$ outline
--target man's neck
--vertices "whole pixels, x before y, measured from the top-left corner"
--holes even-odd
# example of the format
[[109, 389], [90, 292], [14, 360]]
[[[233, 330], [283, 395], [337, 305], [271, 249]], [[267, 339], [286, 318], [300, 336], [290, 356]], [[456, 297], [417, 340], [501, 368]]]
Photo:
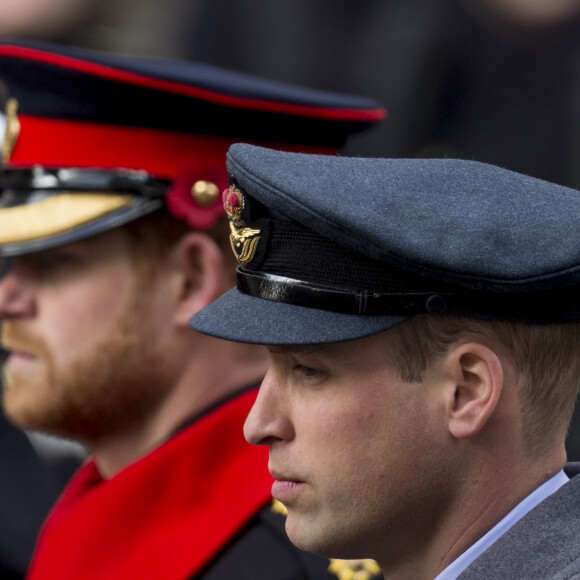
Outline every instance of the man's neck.
[[511, 470], [498, 471], [490, 478], [470, 479], [465, 489], [448, 513], [444, 515], [431, 539], [405, 560], [401, 560], [393, 565], [393, 561], [379, 561], [385, 580], [401, 580], [412, 578], [419, 580], [432, 580], [490, 530], [531, 493], [561, 470], [565, 461], [565, 452], [555, 449], [551, 459], [535, 462], [536, 468], [530, 464], [528, 470], [514, 466]]
[[246, 345], [237, 345], [233, 343], [226, 343], [223, 355], [218, 357], [214, 348], [211, 358], [200, 354], [195, 357], [199, 364], [192, 363], [157, 409], [144, 421], [138, 423], [131, 428], [89, 444], [101, 475], [105, 478], [111, 477], [128, 465], [148, 454], [164, 442], [185, 423], [223, 400], [248, 387], [259, 384], [266, 371], [267, 361], [265, 354], [255, 349], [248, 351]]

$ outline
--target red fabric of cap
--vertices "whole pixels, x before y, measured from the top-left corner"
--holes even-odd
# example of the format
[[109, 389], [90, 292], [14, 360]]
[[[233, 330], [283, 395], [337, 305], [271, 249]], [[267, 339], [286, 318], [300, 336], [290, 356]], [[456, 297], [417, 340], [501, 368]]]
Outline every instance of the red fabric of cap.
[[[144, 169], [154, 176], [171, 179], [178, 170], [194, 161], [199, 166], [222, 167], [225, 179], [225, 158], [227, 150], [233, 141], [227, 138], [208, 135], [199, 135], [147, 128], [132, 127], [50, 119], [20, 115], [21, 131], [8, 165], [15, 167], [42, 165], [46, 167], [74, 167]], [[276, 143], [263, 145], [286, 150], [330, 154], [334, 152], [331, 148]]]
[[[191, 227], [198, 229], [211, 228], [219, 217], [225, 215], [219, 198], [209, 207], [200, 206], [191, 195], [191, 187], [198, 179], [214, 182], [219, 192], [228, 185], [225, 163], [226, 153], [233, 139], [218, 136], [184, 133], [159, 129], [101, 124], [19, 115], [20, 131], [13, 151], [6, 165], [10, 167], [28, 167], [39, 165], [49, 168], [88, 168], [144, 170], [156, 177], [168, 179], [173, 182], [166, 198], [167, 207], [175, 217], [186, 220]], [[334, 154], [334, 149], [327, 147], [273, 143], [271, 147], [292, 151], [327, 154]]]

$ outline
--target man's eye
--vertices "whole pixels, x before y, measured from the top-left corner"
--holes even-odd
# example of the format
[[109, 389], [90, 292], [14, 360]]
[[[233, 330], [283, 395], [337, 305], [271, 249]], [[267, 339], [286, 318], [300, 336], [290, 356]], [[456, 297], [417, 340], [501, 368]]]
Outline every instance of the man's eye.
[[41, 276], [55, 275], [71, 271], [73, 271], [79, 267], [80, 263], [76, 255], [65, 253], [59, 253], [55, 252], [49, 254], [36, 256], [28, 261], [28, 266], [36, 275]]
[[310, 367], [303, 365], [297, 365], [295, 368], [296, 371], [309, 378], [318, 376], [320, 373], [319, 371]]
[[61, 253], [63, 254], [53, 254], [42, 258], [38, 260], [37, 264], [39, 268], [54, 268], [64, 266], [73, 265], [76, 261], [74, 256], [67, 254]]

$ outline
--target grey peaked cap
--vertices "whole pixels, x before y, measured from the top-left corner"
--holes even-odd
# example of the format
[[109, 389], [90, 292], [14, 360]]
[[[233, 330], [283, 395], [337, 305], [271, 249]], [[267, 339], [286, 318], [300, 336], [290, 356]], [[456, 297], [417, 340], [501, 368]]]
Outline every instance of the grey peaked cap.
[[[420, 277], [438, 287], [469, 295], [472, 302], [481, 294], [487, 301], [486, 319], [493, 308], [494, 299], [507, 296], [526, 299], [533, 309], [542, 310], [541, 322], [576, 320], [580, 314], [580, 298], [572, 297], [572, 314], [552, 318], [544, 296], [556, 291], [566, 291], [568, 302], [580, 280], [580, 192], [480, 162], [450, 159], [375, 159], [332, 157], [281, 152], [239, 143], [228, 152], [228, 170], [233, 181], [252, 203], [264, 206], [274, 219], [291, 220], [333, 242], [339, 252], [346, 251]], [[389, 328], [407, 318], [403, 311], [384, 316], [351, 314], [285, 303], [283, 295], [275, 301], [249, 296], [235, 289], [191, 319], [193, 329], [228, 339], [267, 344], [284, 344], [339, 341], [366, 336]], [[511, 318], [534, 323], [534, 317], [515, 315]], [[477, 307], [456, 313], [478, 316]], [[327, 326], [316, 334], [311, 324]], [[316, 268], [316, 264], [304, 264], [304, 270]]]

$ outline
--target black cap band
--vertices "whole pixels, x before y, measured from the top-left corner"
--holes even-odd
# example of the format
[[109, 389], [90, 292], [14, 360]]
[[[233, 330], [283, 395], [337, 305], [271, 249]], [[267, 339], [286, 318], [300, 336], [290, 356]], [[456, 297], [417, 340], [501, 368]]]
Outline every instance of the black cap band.
[[33, 168], [1, 168], [0, 173], [0, 191], [32, 191], [36, 190], [51, 191], [94, 191], [116, 193], [127, 193], [141, 195], [148, 198], [163, 198], [167, 192], [170, 181], [152, 177], [146, 171], [132, 170], [111, 170], [72, 168], [47, 169], [42, 167]]
[[237, 273], [237, 289], [243, 294], [272, 301], [346, 314], [377, 316], [411, 316], [419, 314], [443, 314], [491, 320], [517, 321], [537, 324], [560, 322], [580, 321], [580, 308], [577, 301], [577, 289], [569, 288], [539, 292], [514, 294], [479, 292], [458, 288], [456, 292], [406, 292], [401, 293], [346, 290], [322, 286], [314, 283], [261, 272], [250, 271], [238, 266]]
[[260, 272], [253, 272], [237, 267], [237, 288], [242, 293], [259, 298], [319, 309], [349, 314], [410, 316], [426, 312], [442, 314], [453, 300], [453, 295], [429, 292], [419, 293], [380, 293], [365, 291], [351, 291], [321, 286], [303, 281]]

